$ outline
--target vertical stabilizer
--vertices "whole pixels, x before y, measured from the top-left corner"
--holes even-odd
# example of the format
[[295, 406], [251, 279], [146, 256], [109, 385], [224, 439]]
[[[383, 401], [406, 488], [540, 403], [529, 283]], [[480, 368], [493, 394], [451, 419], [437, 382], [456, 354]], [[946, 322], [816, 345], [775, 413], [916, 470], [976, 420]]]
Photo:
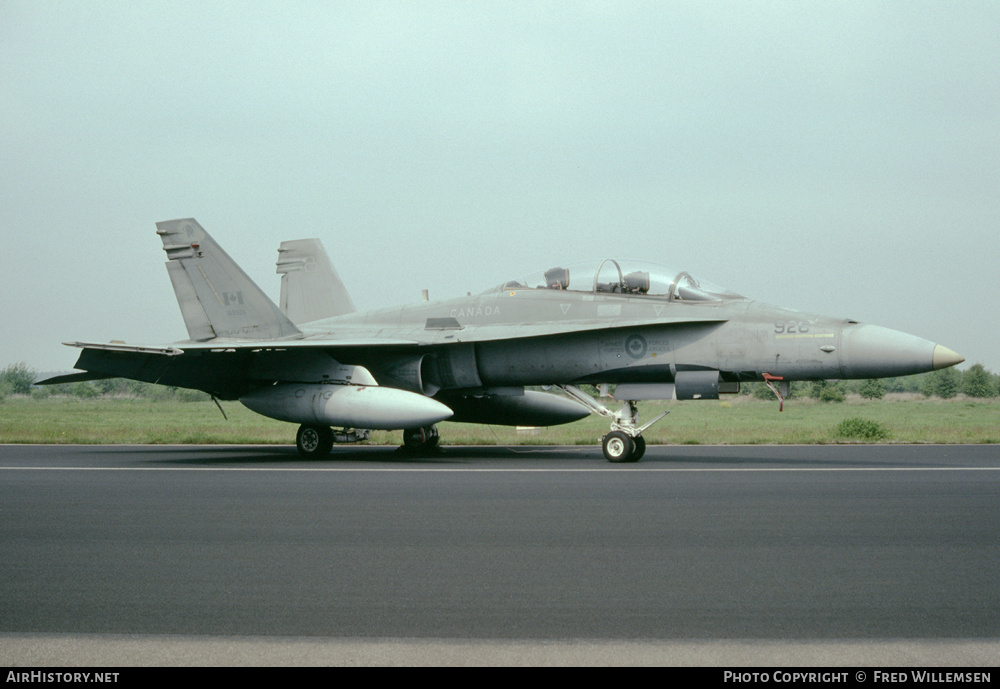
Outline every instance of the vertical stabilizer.
[[282, 242], [278, 250], [277, 273], [282, 275], [280, 305], [283, 312], [293, 323], [304, 323], [354, 312], [355, 307], [343, 283], [340, 279], [319, 239], [303, 239]]
[[293, 324], [194, 219], [180, 219], [156, 223], [157, 229], [168, 257], [167, 267], [190, 338], [194, 340], [207, 340], [216, 337], [257, 340], [280, 339], [297, 335], [301, 333]]

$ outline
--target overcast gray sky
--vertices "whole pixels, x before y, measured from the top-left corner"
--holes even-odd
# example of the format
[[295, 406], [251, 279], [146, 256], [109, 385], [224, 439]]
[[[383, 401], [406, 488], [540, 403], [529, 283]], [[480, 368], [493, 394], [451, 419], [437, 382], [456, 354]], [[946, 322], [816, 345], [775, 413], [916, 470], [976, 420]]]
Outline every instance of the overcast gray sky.
[[457, 296], [554, 265], [618, 255], [668, 263], [761, 301], [897, 328], [943, 344], [1000, 373], [1000, 3], [992, 2], [389, 2], [135, 2], [0, 0], [0, 287], [3, 291], [0, 366], [23, 360], [40, 370], [70, 370], [78, 352], [58, 344], [66, 340], [168, 342], [186, 338], [153, 223], [194, 216], [276, 301], [280, 288], [274, 265], [280, 240], [321, 237], [360, 309], [417, 301], [423, 287], [435, 298]]

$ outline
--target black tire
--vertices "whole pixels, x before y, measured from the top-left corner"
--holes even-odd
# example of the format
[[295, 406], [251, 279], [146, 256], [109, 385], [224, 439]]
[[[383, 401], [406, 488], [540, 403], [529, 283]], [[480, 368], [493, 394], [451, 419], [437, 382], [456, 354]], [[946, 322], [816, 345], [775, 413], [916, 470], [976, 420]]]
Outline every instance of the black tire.
[[646, 440], [640, 435], [633, 438], [634, 448], [628, 459], [629, 462], [638, 462], [644, 455], [646, 448]]
[[440, 436], [436, 426], [405, 429], [403, 431], [403, 447], [410, 451], [415, 453], [430, 452], [434, 450], [438, 447], [440, 440]]
[[436, 425], [432, 425], [428, 430], [429, 431], [427, 439], [426, 446], [429, 449], [435, 449], [439, 446], [440, 440], [440, 435]]
[[296, 447], [301, 456], [308, 459], [318, 459], [329, 455], [334, 442], [332, 429], [326, 426], [312, 425], [301, 425], [298, 430], [296, 437]]
[[422, 428], [403, 429], [403, 445], [406, 449], [415, 451], [424, 447], [426, 439], [425, 430]]
[[635, 445], [633, 439], [625, 433], [620, 431], [614, 431], [603, 437], [602, 446], [605, 457], [609, 462], [618, 463], [632, 461], [631, 456], [633, 453]]

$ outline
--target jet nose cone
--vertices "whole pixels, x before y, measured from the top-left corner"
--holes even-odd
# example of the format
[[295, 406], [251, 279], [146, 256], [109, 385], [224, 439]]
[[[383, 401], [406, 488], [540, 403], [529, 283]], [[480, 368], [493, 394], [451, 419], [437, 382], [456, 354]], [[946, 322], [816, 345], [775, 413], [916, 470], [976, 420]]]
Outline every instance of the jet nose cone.
[[965, 360], [962, 356], [950, 349], [940, 345], [935, 345], [932, 358], [933, 369], [937, 370], [959, 364]]
[[909, 334], [878, 326], [861, 324], [845, 329], [842, 361], [845, 377], [864, 378], [898, 376], [927, 372], [956, 364], [965, 359], [948, 348]]

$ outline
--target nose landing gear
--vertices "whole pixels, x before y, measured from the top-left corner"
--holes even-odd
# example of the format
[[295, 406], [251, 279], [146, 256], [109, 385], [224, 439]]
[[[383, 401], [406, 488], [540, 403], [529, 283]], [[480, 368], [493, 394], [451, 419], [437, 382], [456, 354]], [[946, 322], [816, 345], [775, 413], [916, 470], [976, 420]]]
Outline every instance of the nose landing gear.
[[607, 460], [614, 463], [637, 462], [645, 453], [646, 443], [641, 434], [670, 412], [666, 411], [644, 425], [639, 426], [639, 413], [636, 401], [626, 400], [618, 411], [612, 410], [574, 386], [560, 385], [561, 389], [596, 413], [611, 419], [611, 431], [602, 438], [602, 449]]
[[607, 460], [614, 463], [635, 462], [639, 461], [645, 453], [646, 445], [645, 439], [640, 435], [633, 437], [622, 431], [612, 431], [602, 439], [603, 452]]

